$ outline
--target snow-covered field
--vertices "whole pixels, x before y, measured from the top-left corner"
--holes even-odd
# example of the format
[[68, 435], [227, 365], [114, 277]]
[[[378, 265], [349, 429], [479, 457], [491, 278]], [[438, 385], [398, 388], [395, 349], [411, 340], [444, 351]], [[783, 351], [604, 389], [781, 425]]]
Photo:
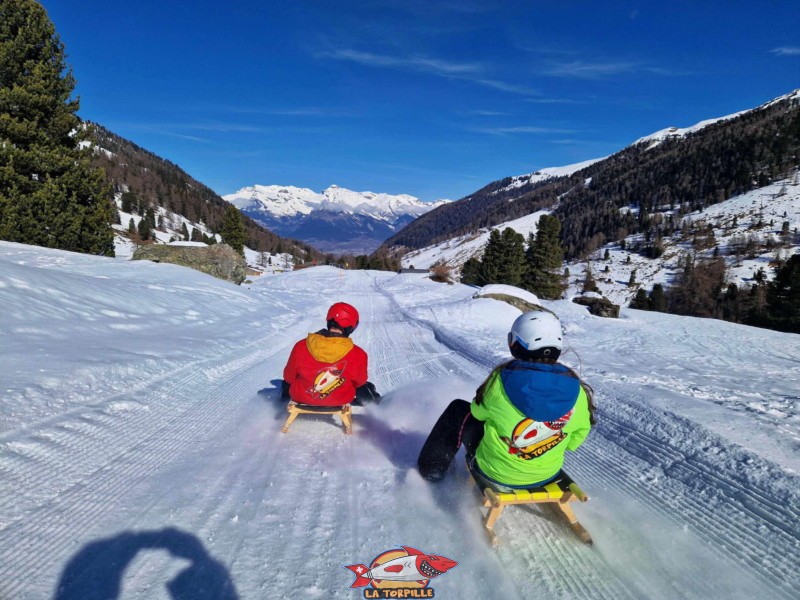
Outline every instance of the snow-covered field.
[[[505, 358], [505, 331], [519, 311], [493, 299], [473, 299], [474, 288], [433, 283], [422, 276], [317, 268], [263, 278], [241, 288], [177, 266], [97, 258], [0, 241], [0, 599], [175, 598], [363, 598], [345, 565], [369, 562], [376, 555], [403, 545], [451, 558], [460, 564], [431, 583], [438, 598], [795, 598], [800, 585], [796, 563], [800, 545], [800, 336], [699, 319], [623, 309], [621, 320], [603, 320], [566, 301], [544, 303], [562, 317], [569, 349], [564, 358], [596, 389], [600, 423], [566, 467], [593, 500], [575, 509], [596, 542], [588, 548], [547, 514], [528, 508], [510, 507], [499, 522], [500, 550], [491, 551], [482, 534], [477, 506], [460, 459], [441, 485], [426, 484], [415, 471], [416, 456], [433, 422], [452, 397], [469, 398], [493, 365]], [[274, 387], [294, 341], [322, 326], [323, 312], [332, 300], [350, 301], [361, 310], [362, 324], [353, 337], [370, 355], [370, 377], [385, 397], [380, 405], [354, 409], [354, 435], [346, 438], [332, 418], [299, 418], [287, 435], [279, 432], [286, 413]]]

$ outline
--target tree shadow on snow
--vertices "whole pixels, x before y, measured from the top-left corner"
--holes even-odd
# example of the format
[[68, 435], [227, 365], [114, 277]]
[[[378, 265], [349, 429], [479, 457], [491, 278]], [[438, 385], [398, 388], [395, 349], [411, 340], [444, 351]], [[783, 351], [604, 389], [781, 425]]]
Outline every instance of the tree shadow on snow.
[[173, 600], [238, 600], [239, 596], [229, 573], [223, 564], [210, 556], [198, 538], [173, 527], [160, 530], [133, 532], [127, 531], [114, 537], [91, 542], [69, 561], [60, 578], [53, 600], [111, 600], [119, 598], [126, 569], [141, 550], [166, 550], [174, 558], [187, 560], [192, 563], [164, 585]]

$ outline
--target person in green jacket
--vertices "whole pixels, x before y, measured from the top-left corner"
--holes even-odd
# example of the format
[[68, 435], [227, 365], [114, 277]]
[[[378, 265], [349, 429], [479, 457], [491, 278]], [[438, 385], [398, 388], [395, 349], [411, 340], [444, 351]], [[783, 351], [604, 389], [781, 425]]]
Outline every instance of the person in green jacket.
[[465, 446], [469, 467], [482, 487], [489, 485], [501, 491], [538, 487], [558, 478], [563, 464], [566, 450], [575, 451], [586, 438], [594, 421], [592, 391], [572, 369], [558, 362], [562, 347], [562, 330], [559, 318], [548, 310], [525, 312], [515, 320], [508, 335], [509, 348], [515, 359], [497, 366], [476, 392], [475, 401], [453, 400], [433, 428], [420, 453], [417, 465], [422, 476], [429, 481], [441, 481], [461, 445]]

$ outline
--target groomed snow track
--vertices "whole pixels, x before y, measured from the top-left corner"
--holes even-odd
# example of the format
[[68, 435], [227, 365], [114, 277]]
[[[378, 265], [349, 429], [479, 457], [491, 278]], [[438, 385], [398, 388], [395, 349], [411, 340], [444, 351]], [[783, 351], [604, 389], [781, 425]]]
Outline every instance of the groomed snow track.
[[[200, 598], [361, 598], [343, 565], [367, 562], [381, 552], [404, 545], [453, 558], [460, 565], [432, 583], [439, 598], [751, 598], [793, 598], [800, 587], [797, 478], [709, 433], [696, 423], [653, 408], [618, 381], [594, 379], [601, 421], [581, 451], [570, 457], [569, 471], [593, 499], [575, 510], [596, 540], [593, 548], [581, 544], [555, 517], [531, 507], [508, 508], [498, 526], [501, 548], [492, 552], [480, 528], [477, 500], [468, 487], [460, 456], [446, 481], [436, 486], [422, 482], [414, 468], [417, 454], [433, 421], [452, 398], [467, 396], [484, 377], [495, 358], [470, 352], [401, 308], [385, 285], [386, 274], [356, 272], [328, 277], [325, 294], [312, 295], [300, 276], [280, 278], [260, 291], [268, 301], [285, 308], [268, 329], [242, 347], [189, 363], [128, 393], [93, 396], [84, 407], [0, 435], [0, 599], [90, 599], [115, 588], [125, 598], [169, 598], [167, 586], [194, 564]], [[301, 416], [286, 435], [279, 433], [286, 409], [278, 402], [276, 385], [292, 343], [320, 326], [320, 316], [332, 297], [358, 305], [364, 325], [354, 337], [370, 354], [370, 376], [385, 397], [381, 405], [354, 409], [354, 436], [345, 438], [334, 420]]]

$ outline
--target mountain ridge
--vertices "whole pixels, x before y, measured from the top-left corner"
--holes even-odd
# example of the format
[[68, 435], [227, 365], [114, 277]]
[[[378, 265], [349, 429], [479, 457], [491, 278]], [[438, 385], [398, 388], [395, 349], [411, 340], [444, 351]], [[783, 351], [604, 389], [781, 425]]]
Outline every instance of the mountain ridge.
[[242, 213], [266, 227], [282, 235], [303, 240], [322, 250], [334, 252], [369, 253], [379, 247], [382, 242], [413, 219], [449, 202], [445, 200], [426, 202], [407, 194], [390, 194], [367, 191], [358, 192], [336, 185], [331, 185], [320, 193], [307, 188], [300, 188], [295, 186], [257, 185], [242, 188], [231, 194], [224, 195], [223, 199], [237, 207]]
[[800, 90], [793, 90], [758, 107], [723, 117], [704, 121], [686, 129], [668, 128], [640, 139], [610, 156], [592, 161], [579, 170], [564, 169], [562, 176], [555, 167], [552, 177], [515, 176], [493, 181], [466, 197], [428, 212], [385, 241], [385, 249], [400, 254], [466, 235], [542, 210], [552, 210], [562, 222], [562, 237], [568, 258], [579, 258], [610, 241], [622, 239], [632, 232], [658, 236], [660, 223], [650, 217], [665, 206], [685, 212], [698, 209], [765, 185], [787, 175], [797, 165], [800, 154]]

